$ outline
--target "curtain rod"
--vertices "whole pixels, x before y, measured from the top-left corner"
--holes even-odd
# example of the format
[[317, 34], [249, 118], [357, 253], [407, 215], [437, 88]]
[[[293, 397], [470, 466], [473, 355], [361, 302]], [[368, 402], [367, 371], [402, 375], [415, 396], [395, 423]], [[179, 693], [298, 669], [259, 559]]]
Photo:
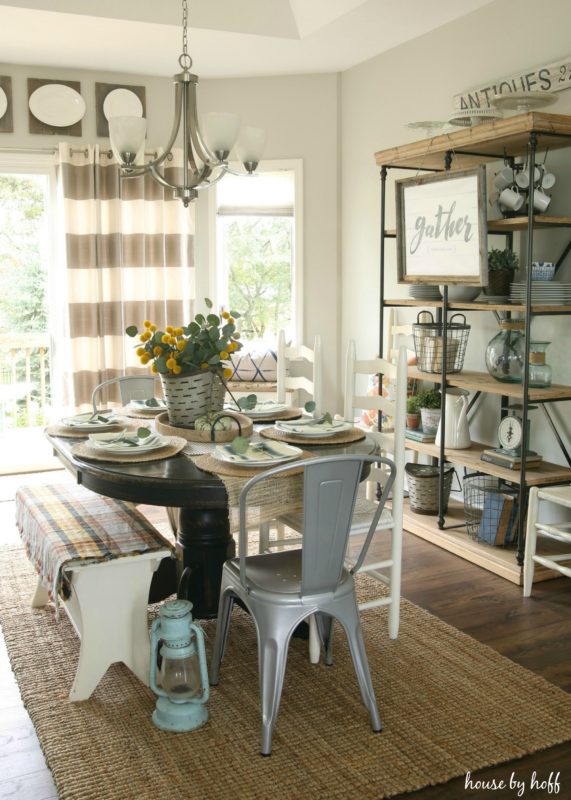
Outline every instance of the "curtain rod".
[[[0, 147], [0, 153], [26, 154], [31, 155], [40, 154], [53, 155], [57, 153], [57, 148], [20, 148]], [[72, 154], [84, 153], [82, 154], [87, 157], [88, 151], [87, 147], [72, 147], [70, 149]], [[151, 156], [155, 158], [158, 156], [157, 151], [145, 151], [145, 156]], [[109, 148], [106, 153], [110, 159], [112, 156], [112, 152]]]

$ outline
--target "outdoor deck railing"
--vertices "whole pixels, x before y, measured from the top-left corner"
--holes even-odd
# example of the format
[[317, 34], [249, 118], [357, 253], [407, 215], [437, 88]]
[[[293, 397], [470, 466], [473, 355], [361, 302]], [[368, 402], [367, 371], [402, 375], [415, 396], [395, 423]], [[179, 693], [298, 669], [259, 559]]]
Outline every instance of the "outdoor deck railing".
[[0, 430], [5, 425], [7, 415], [11, 418], [10, 425], [17, 426], [17, 401], [25, 398], [25, 419], [19, 421], [26, 426], [46, 423], [47, 411], [49, 371], [49, 352], [50, 338], [48, 333], [28, 333], [14, 332], [0, 334]]

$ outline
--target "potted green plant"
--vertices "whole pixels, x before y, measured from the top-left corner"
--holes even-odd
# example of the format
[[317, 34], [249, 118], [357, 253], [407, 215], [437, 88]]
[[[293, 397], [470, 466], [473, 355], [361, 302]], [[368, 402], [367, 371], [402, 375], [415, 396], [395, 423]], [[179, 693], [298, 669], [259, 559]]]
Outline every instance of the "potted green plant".
[[422, 430], [429, 434], [436, 433], [440, 419], [441, 407], [441, 395], [439, 391], [435, 389], [426, 389], [419, 392], [417, 396], [422, 420]]
[[406, 427], [410, 429], [417, 429], [420, 424], [420, 408], [418, 395], [414, 394], [407, 398], [406, 409]]
[[519, 267], [519, 262], [517, 254], [512, 250], [506, 248], [502, 250], [494, 248], [488, 252], [488, 285], [484, 289], [486, 294], [492, 296], [508, 296], [510, 292], [510, 285], [513, 281], [515, 273]]

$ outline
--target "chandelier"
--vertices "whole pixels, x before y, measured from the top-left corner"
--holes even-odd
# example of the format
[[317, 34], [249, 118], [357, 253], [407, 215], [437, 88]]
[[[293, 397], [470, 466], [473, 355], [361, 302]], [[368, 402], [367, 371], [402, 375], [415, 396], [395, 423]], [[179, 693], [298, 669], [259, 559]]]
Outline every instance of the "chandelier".
[[[244, 128], [239, 132], [240, 122], [238, 115], [224, 112], [209, 112], [203, 118], [204, 136], [199, 128], [196, 101], [196, 88], [199, 78], [190, 71], [192, 60], [188, 53], [188, 0], [182, 0], [182, 52], [178, 60], [182, 71], [173, 77], [175, 88], [175, 116], [171, 135], [163, 152], [146, 164], [144, 160], [146, 121], [143, 117], [127, 116], [110, 117], [109, 122], [111, 148], [119, 164], [121, 177], [130, 178], [149, 174], [162, 186], [173, 190], [174, 196], [182, 200], [185, 207], [197, 197], [199, 190], [213, 185], [227, 173], [240, 174], [229, 167], [227, 159], [240, 133], [240, 138], [236, 147], [238, 156], [247, 174], [252, 174], [257, 167], [265, 144], [265, 132], [258, 128]], [[165, 177], [163, 165], [170, 155], [182, 125], [182, 184], [171, 183]]]

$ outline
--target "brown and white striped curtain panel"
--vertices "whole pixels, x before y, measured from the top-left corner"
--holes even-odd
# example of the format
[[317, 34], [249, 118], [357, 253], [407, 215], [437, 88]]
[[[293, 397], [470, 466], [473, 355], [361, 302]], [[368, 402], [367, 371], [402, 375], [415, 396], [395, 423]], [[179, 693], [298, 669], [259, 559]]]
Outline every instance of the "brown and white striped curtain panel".
[[[67, 265], [67, 285], [61, 289], [67, 294], [67, 340], [59, 350], [66, 352], [63, 381], [67, 389], [66, 405], [83, 408], [90, 402], [93, 389], [99, 382], [126, 374], [146, 374], [149, 370], [140, 367], [133, 349], [133, 340], [125, 336], [125, 327], [149, 319], [159, 326], [187, 324], [191, 317], [194, 298], [193, 236], [194, 232], [193, 207], [185, 209], [180, 200], [172, 199], [172, 192], [163, 188], [148, 176], [120, 181], [118, 166], [106, 150], [97, 146], [76, 147], [63, 142], [59, 147], [59, 172]], [[166, 174], [170, 180], [178, 170], [173, 166]]]

